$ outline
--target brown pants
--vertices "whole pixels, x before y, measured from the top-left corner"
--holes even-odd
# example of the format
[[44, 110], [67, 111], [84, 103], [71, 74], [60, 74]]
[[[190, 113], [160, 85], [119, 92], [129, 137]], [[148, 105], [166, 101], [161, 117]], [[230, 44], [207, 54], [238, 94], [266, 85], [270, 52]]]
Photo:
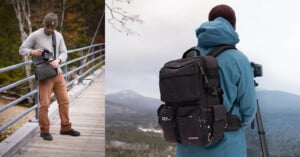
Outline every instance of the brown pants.
[[48, 116], [48, 109], [50, 105], [51, 94], [53, 90], [54, 91], [59, 107], [59, 113], [61, 121], [61, 131], [69, 131], [71, 128], [71, 124], [69, 120], [69, 102], [67, 92], [66, 84], [64, 79], [63, 74], [59, 73], [57, 76], [51, 79], [46, 80], [42, 81], [39, 81], [39, 96], [40, 100], [39, 113], [39, 124], [41, 131], [41, 133], [49, 133], [50, 122]]

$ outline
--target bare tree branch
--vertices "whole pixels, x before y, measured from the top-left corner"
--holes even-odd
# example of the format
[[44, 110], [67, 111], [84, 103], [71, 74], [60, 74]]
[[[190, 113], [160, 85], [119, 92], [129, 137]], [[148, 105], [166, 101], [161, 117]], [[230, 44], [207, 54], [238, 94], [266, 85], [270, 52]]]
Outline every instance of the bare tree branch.
[[144, 22], [140, 17], [139, 15], [129, 15], [128, 12], [124, 11], [122, 8], [118, 7], [115, 6], [115, 2], [131, 4], [131, 0], [111, 0], [111, 6], [107, 3], [105, 3], [105, 5], [109, 12], [111, 16], [112, 17], [108, 19], [108, 22], [112, 25], [114, 29], [121, 33], [124, 32], [128, 35], [130, 35], [139, 34], [136, 32], [128, 27], [128, 23], [136, 23], [141, 24]]

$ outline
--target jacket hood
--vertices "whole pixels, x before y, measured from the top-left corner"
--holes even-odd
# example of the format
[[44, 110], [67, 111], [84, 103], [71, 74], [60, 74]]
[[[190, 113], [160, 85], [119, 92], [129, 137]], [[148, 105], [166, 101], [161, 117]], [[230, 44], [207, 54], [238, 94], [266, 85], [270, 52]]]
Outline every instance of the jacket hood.
[[203, 48], [208, 48], [226, 44], [227, 45], [234, 45], [238, 43], [239, 39], [238, 35], [228, 21], [221, 17], [219, 17], [215, 19], [215, 20], [203, 23], [197, 30], [196, 28], [196, 35], [198, 39], [198, 45], [196, 46]]

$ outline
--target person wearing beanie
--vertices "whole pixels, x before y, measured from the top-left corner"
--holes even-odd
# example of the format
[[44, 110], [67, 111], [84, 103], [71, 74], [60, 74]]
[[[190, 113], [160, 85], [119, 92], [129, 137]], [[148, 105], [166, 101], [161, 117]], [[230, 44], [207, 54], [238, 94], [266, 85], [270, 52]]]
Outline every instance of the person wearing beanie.
[[[253, 71], [247, 58], [241, 51], [234, 49], [229, 49], [224, 51], [219, 55], [216, 58], [218, 62], [220, 80], [223, 91], [223, 101], [228, 113], [230, 108], [233, 104], [235, 105], [232, 114], [238, 116], [242, 123], [242, 127], [236, 131], [225, 131], [223, 139], [211, 145], [203, 147], [193, 145], [177, 143], [176, 152], [177, 157], [246, 157], [247, 155], [244, 127], [249, 125], [255, 117], [256, 109], [256, 97], [255, 88], [253, 80]], [[235, 30], [236, 26], [236, 18], [234, 10], [230, 6], [221, 4], [214, 7], [210, 11], [208, 19], [209, 21], [204, 23], [196, 30], [196, 34], [198, 41], [197, 47], [200, 51], [201, 55], [205, 55], [212, 49], [221, 45], [236, 45], [239, 41], [239, 37]]]
[[[60, 118], [61, 122], [60, 134], [65, 135], [76, 136], [80, 136], [80, 132], [72, 129], [72, 125], [69, 119], [69, 100], [67, 92], [66, 84], [62, 70], [59, 65], [67, 60], [67, 49], [62, 34], [55, 30], [57, 26], [58, 22], [56, 13], [51, 12], [46, 14], [43, 21], [44, 27], [37, 30], [30, 34], [22, 44], [19, 49], [19, 53], [24, 56], [31, 56], [34, 64], [37, 64], [43, 62], [43, 51], [46, 49], [50, 51], [51, 55], [48, 56], [58, 56], [51, 59], [50, 63], [53, 68], [57, 69], [58, 73], [55, 77], [44, 80], [38, 80], [39, 98], [39, 117], [40, 137], [51, 142], [53, 138], [49, 131], [50, 131], [50, 121], [48, 117], [48, 110], [50, 103], [52, 90], [54, 92], [58, 103], [59, 113]], [[52, 40], [56, 41], [56, 46], [54, 51], [54, 44]], [[54, 55], [55, 51], [57, 53]]]

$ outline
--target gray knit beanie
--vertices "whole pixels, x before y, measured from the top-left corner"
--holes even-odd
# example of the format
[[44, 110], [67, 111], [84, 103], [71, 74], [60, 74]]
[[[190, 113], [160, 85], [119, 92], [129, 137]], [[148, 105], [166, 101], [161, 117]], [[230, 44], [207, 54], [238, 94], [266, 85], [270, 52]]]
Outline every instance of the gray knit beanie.
[[48, 27], [52, 26], [50, 27], [56, 27], [58, 23], [57, 15], [55, 13], [51, 12], [47, 14], [46, 14], [43, 21], [44, 26]]

